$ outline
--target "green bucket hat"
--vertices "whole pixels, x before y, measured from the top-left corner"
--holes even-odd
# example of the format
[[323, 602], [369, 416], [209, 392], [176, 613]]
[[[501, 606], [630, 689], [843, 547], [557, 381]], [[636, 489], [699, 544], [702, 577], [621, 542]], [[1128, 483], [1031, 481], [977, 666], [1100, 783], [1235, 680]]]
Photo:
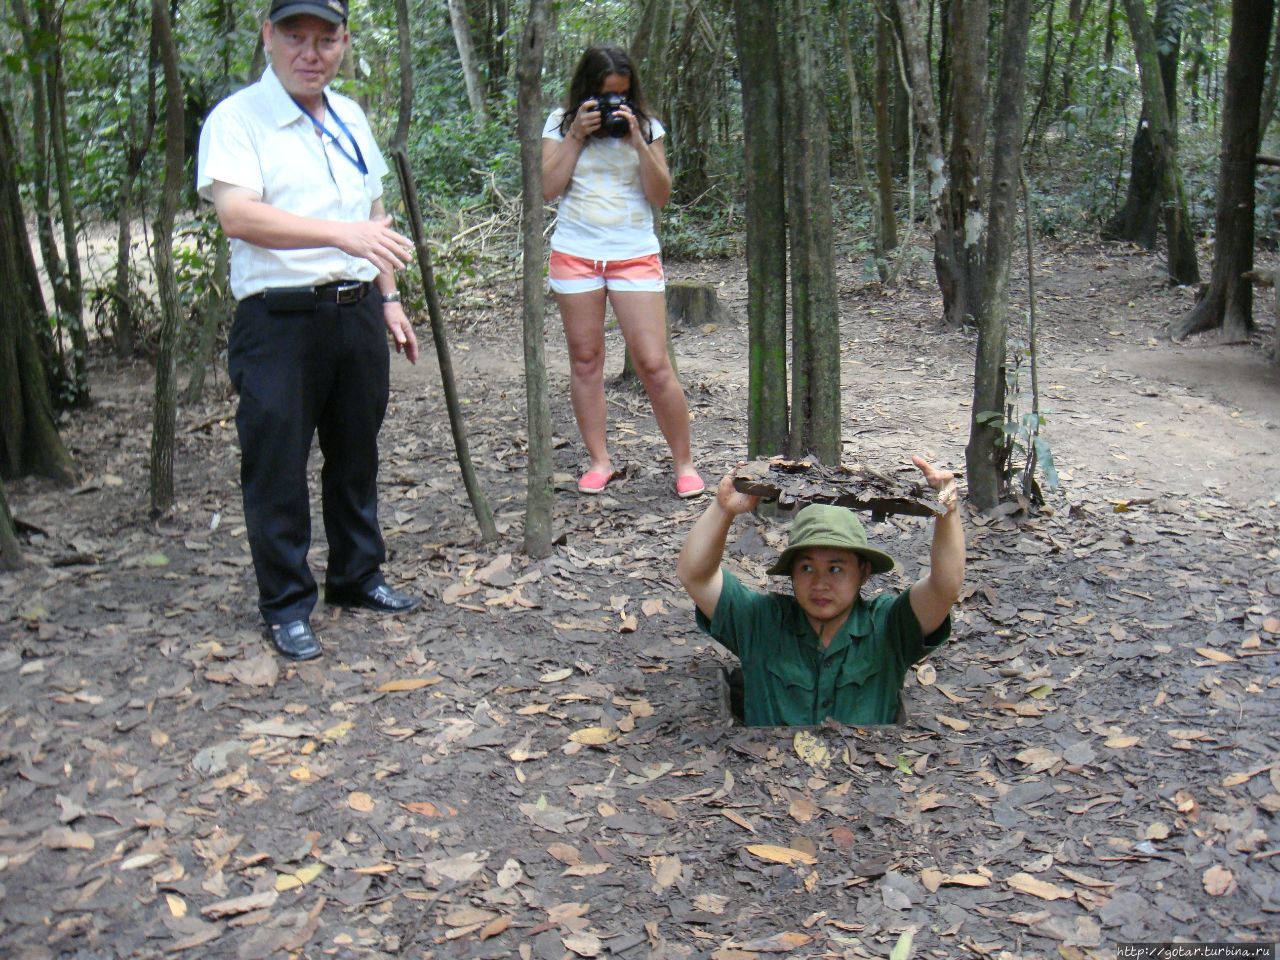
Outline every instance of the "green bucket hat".
[[767, 572], [771, 575], [790, 575], [796, 554], [806, 548], [836, 548], [850, 551], [871, 562], [873, 574], [883, 573], [892, 569], [896, 563], [890, 555], [869, 546], [864, 527], [854, 513], [847, 508], [821, 504], [810, 504], [797, 513], [789, 531], [789, 544], [772, 567]]

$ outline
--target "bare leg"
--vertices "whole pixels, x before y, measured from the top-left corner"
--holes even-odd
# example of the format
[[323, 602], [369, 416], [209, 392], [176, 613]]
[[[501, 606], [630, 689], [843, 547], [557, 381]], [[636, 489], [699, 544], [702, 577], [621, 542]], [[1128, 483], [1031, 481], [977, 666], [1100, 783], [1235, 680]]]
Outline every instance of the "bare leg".
[[606, 444], [607, 413], [603, 379], [605, 351], [604, 326], [605, 292], [603, 288], [597, 291], [556, 295], [562, 319], [570, 361], [571, 400], [580, 433], [590, 460], [590, 470], [612, 475], [612, 467]]
[[688, 407], [680, 384], [667, 354], [665, 296], [661, 292], [609, 291], [609, 297], [635, 367], [648, 395], [658, 424], [671, 450], [676, 478], [697, 474], [691, 457]]

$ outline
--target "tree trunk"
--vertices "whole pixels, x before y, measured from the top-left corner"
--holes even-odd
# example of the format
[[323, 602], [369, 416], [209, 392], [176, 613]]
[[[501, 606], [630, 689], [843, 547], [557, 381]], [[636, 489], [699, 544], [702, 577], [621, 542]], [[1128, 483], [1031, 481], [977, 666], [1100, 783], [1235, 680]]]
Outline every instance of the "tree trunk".
[[[131, 82], [129, 86], [129, 111], [125, 121], [126, 136], [118, 197], [117, 228], [117, 256], [114, 293], [115, 307], [114, 331], [116, 354], [122, 360], [132, 357], [137, 347], [137, 326], [134, 315], [135, 304], [130, 283], [131, 232], [135, 201], [134, 189], [149, 152], [157, 120], [157, 68], [155, 44], [149, 43], [146, 98], [142, 104], [145, 114], [140, 124], [134, 105]], [[223, 74], [230, 74], [228, 47], [223, 57]], [[137, 207], [145, 208], [145, 196]], [[225, 3], [224, 12], [231, 6]]]
[[1107, 223], [1101, 233], [1103, 239], [1134, 243], [1147, 250], [1156, 249], [1160, 211], [1159, 180], [1155, 165], [1147, 113], [1145, 108], [1139, 119], [1131, 150], [1130, 173], [1124, 204]]
[[832, 212], [829, 155], [829, 131], [812, 0], [787, 0], [780, 5], [783, 14], [778, 20], [783, 78], [787, 230], [790, 239], [792, 324], [792, 380], [789, 449], [792, 456], [815, 455], [825, 464], [836, 466], [841, 459], [840, 358], [839, 318], [835, 291]]
[[712, 113], [708, 106], [714, 103], [713, 77], [722, 58], [722, 46], [726, 39], [723, 32], [714, 31], [699, 8], [690, 12], [685, 22], [672, 61], [682, 66], [667, 87], [673, 94], [670, 101], [671, 124], [673, 131], [674, 168], [673, 173], [675, 196], [681, 202], [694, 203], [711, 187], [708, 166]]
[[165, 128], [164, 172], [159, 209], [153, 224], [154, 258], [161, 310], [161, 319], [156, 370], [154, 410], [150, 465], [150, 514], [153, 519], [168, 511], [174, 503], [174, 453], [176, 418], [176, 355], [181, 306], [172, 257], [173, 232], [180, 192], [183, 184], [184, 144], [184, 97], [177, 50], [165, 0], [152, 0], [152, 29], [164, 76]]
[[0, 571], [11, 571], [19, 569], [23, 564], [21, 552], [17, 539], [13, 520], [7, 501], [3, 484], [0, 482]]
[[667, 59], [674, 19], [674, 0], [648, 0], [644, 4], [639, 24], [629, 51], [633, 60], [643, 71], [646, 96], [652, 108], [661, 115], [671, 118], [670, 106], [667, 96], [670, 86]]
[[[1131, 152], [1130, 175], [1125, 203], [1110, 220], [1102, 233], [1103, 239], [1133, 242], [1149, 250], [1156, 248], [1158, 225], [1161, 213], [1160, 183], [1150, 131], [1150, 107], [1144, 100]], [[1158, 0], [1156, 30], [1159, 38], [1158, 55], [1164, 100], [1176, 138], [1177, 78], [1183, 7], [1172, 0]]]
[[553, 490], [552, 433], [544, 350], [545, 293], [544, 288], [544, 209], [541, 166], [541, 80], [546, 32], [546, 0], [531, 0], [517, 70], [520, 108], [518, 118], [522, 168], [522, 209], [521, 232], [523, 258], [522, 305], [528, 440], [528, 452], [524, 548], [531, 557], [549, 556], [553, 541]]
[[1025, 80], [1031, 0], [1005, 0], [1000, 64], [994, 113], [995, 124], [985, 265], [987, 273], [980, 303], [970, 433], [966, 451], [969, 497], [979, 509], [989, 510], [999, 502], [1004, 482], [1003, 472], [1005, 439], [1004, 433], [1008, 323], [1008, 286], [1011, 258], [1016, 238], [1018, 188], [1025, 103]]
[[[1275, 314], [1275, 325], [1271, 357], [1272, 363], [1280, 366], [1280, 269], [1272, 273]], [[1277, 42], [1280, 42], [1280, 35], [1277, 35]]]
[[875, 41], [875, 73], [874, 108], [876, 147], [876, 170], [879, 210], [880, 246], [885, 252], [894, 249], [898, 245], [893, 176], [893, 139], [891, 115], [892, 91], [896, 88], [895, 41], [891, 19], [876, 8], [874, 15], [876, 24]]
[[1156, 169], [1160, 180], [1166, 233], [1168, 270], [1170, 281], [1177, 284], [1191, 284], [1199, 281], [1194, 242], [1187, 210], [1178, 160], [1175, 133], [1164, 96], [1156, 40], [1141, 0], [1125, 0], [1125, 7], [1138, 61], [1143, 94], [1150, 111], [1150, 129]]
[[1242, 276], [1253, 268], [1255, 185], [1255, 159], [1259, 146], [1259, 116], [1268, 41], [1272, 20], [1273, 0], [1242, 0], [1233, 4], [1222, 125], [1222, 145], [1216, 204], [1214, 260], [1209, 289], [1196, 308], [1170, 325], [1170, 336], [1175, 339], [1220, 326], [1225, 342], [1246, 341], [1252, 328], [1252, 283]]
[[62, 10], [53, 8], [53, 0], [36, 0], [42, 27], [54, 41], [55, 53], [51, 60], [53, 68], [45, 72], [48, 94], [50, 143], [54, 159], [66, 268], [66, 288], [64, 300], [58, 305], [67, 325], [72, 347], [72, 391], [70, 400], [75, 406], [88, 403], [90, 395], [88, 377], [88, 341], [83, 312], [83, 283], [78, 244], [77, 218], [71, 184], [69, 148], [67, 142], [67, 117], [62, 54]]
[[469, 443], [458, 397], [447, 333], [440, 304], [415, 181], [409, 166], [407, 140], [412, 117], [413, 89], [411, 39], [407, 0], [394, 0], [399, 38], [399, 54], [400, 92], [397, 125], [389, 151], [395, 167], [408, 220], [427, 302], [428, 312], [447, 411], [459, 467], [480, 531], [482, 542], [494, 541], [498, 535], [487, 499], [478, 481], [469, 451]]
[[935, 270], [943, 298], [944, 316], [947, 323], [958, 323], [960, 318], [952, 316], [957, 294], [957, 254], [947, 200], [949, 171], [946, 166], [927, 52], [924, 40], [924, 29], [917, 0], [896, 0], [902, 29], [903, 51], [908, 71], [916, 124], [920, 131], [928, 178], [930, 206], [930, 226], [934, 241]]
[[136, 348], [137, 336], [129, 278], [132, 216], [133, 210], [132, 194], [135, 172], [128, 169], [128, 160], [123, 172], [118, 194], [117, 233], [117, 254], [113, 297], [114, 303], [113, 337], [116, 356], [123, 361], [130, 358]]
[[784, 191], [781, 86], [775, 0], [733, 0], [742, 92], [745, 163], [749, 349], [748, 457], [778, 455], [786, 453], [789, 417], [786, 333], [787, 230]]
[[1089, 14], [1092, 9], [1093, 0], [1070, 0], [1068, 18], [1073, 26], [1071, 42], [1060, 68], [1062, 78], [1061, 89], [1061, 104], [1064, 108], [1072, 105], [1073, 83], [1078, 72], [1075, 63], [1077, 48], [1085, 26], [1089, 21]]
[[983, 262], [986, 227], [981, 186], [982, 161], [986, 137], [987, 95], [987, 52], [988, 0], [951, 0], [951, 47], [952, 100], [946, 221], [951, 229], [951, 245], [955, 258], [953, 300], [946, 310], [947, 322], [953, 326], [973, 326], [976, 305], [982, 302]]
[[861, 123], [862, 98], [849, 35], [848, 8], [842, 4], [839, 8], [839, 30], [845, 76], [850, 98], [850, 138], [857, 179], [867, 201], [872, 221], [872, 237], [874, 261], [879, 278], [883, 283], [888, 277], [888, 267], [883, 239], [883, 231], [879, 223], [882, 214], [881, 197], [873, 185], [862, 147], [863, 143]]
[[[903, 65], [903, 70], [895, 68], [893, 72], [892, 118], [893, 172], [895, 176], [905, 176], [914, 161], [914, 137], [911, 129], [913, 122], [911, 105], [910, 70]], [[885, 15], [890, 16], [891, 26], [889, 37], [894, 49], [894, 60], [898, 61], [901, 51], [902, 31], [901, 18], [896, 2], [876, 7]]]
[[1280, 86], [1280, 4], [1276, 4], [1275, 22], [1272, 30], [1271, 53], [1267, 73], [1267, 80], [1260, 110], [1258, 142], [1264, 144], [1267, 131], [1275, 112], [1277, 100], [1277, 91]]
[[1027, 135], [1034, 138], [1038, 150], [1039, 145], [1038, 132], [1040, 128], [1039, 119], [1048, 102], [1050, 91], [1050, 83], [1057, 47], [1060, 42], [1055, 38], [1055, 26], [1056, 6], [1054, 0], [1049, 0], [1045, 18], [1045, 34], [1043, 46], [1042, 73], [1037, 102], [1032, 114]]
[[[0, 478], [36, 473], [64, 482], [74, 480], [74, 466], [58, 435], [44, 363], [35, 331], [39, 325], [45, 324], [47, 315], [35, 262], [29, 243], [24, 211], [14, 178], [0, 178], [0, 288], [11, 292], [4, 309], [0, 310]], [[0, 170], [16, 169], [16, 158], [11, 124], [4, 103], [0, 98]]]
[[[29, 73], [32, 108], [32, 138], [34, 157], [32, 165], [32, 196], [42, 263], [55, 297], [55, 313], [63, 308], [60, 298], [65, 298], [67, 287], [61, 254], [57, 245], [52, 212], [48, 90], [45, 78], [45, 57], [37, 30], [31, 19], [24, 0], [13, 0], [12, 6], [22, 34]], [[72, 400], [75, 388], [67, 372], [62, 339], [53, 335], [46, 321], [47, 317], [42, 307], [38, 330], [38, 340], [47, 381], [52, 389], [52, 394], [59, 402]]]
[[477, 125], [482, 124], [487, 117], [483, 93], [484, 87], [476, 57], [464, 0], [448, 0], [448, 5], [453, 33], [462, 69], [465, 87], [471, 112]]
[[507, 76], [508, 66], [506, 39], [508, 30], [509, 8], [508, 0], [487, 0], [484, 13], [485, 33], [479, 57], [487, 63], [488, 92], [490, 96], [499, 96], [506, 89], [504, 82]]
[[668, 280], [666, 284], [665, 297], [668, 322], [668, 341], [670, 329], [676, 326], [699, 327], [709, 324], [725, 324], [732, 321], [718, 297], [716, 287], [706, 282], [687, 280]]

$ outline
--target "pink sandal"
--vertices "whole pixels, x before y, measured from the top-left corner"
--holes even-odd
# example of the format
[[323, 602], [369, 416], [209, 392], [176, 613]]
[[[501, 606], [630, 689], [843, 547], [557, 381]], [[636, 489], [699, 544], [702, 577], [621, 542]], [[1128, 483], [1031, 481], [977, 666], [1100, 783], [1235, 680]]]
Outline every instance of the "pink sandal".
[[584, 474], [578, 479], [577, 488], [580, 493], [586, 495], [597, 495], [604, 491], [612, 479], [612, 474], [608, 472], [592, 470]]
[[676, 495], [682, 499], [692, 499], [703, 495], [706, 489], [704, 481], [697, 473], [676, 478]]

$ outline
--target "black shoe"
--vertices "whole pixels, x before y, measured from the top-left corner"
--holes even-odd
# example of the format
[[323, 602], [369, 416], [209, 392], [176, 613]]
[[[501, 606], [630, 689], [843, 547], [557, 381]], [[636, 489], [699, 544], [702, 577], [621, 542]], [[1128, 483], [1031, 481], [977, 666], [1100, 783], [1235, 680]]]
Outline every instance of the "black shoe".
[[301, 619], [279, 624], [268, 625], [269, 636], [277, 651], [285, 658], [296, 661], [303, 661], [320, 657], [322, 648], [307, 619]]
[[343, 607], [368, 609], [384, 613], [404, 613], [419, 607], [421, 599], [393, 589], [383, 584], [367, 591], [326, 590], [325, 600], [328, 604]]

